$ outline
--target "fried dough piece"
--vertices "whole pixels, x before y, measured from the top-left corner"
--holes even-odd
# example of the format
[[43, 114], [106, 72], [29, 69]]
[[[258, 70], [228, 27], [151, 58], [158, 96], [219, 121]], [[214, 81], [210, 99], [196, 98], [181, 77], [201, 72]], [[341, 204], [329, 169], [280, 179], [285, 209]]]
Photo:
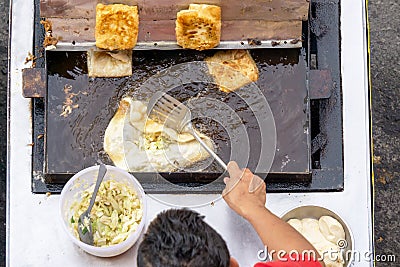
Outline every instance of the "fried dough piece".
[[96, 46], [103, 49], [110, 50], [126, 50], [133, 49], [137, 41], [139, 21], [138, 9], [137, 6], [131, 6], [120, 4], [105, 5], [101, 4], [97, 4], [96, 9], [96, 28], [95, 32]]
[[256, 64], [250, 54], [247, 50], [228, 50], [217, 52], [214, 56], [204, 59], [207, 63], [209, 72], [214, 78], [220, 89], [225, 92], [235, 91], [245, 85], [258, 80], [259, 72]]
[[200, 50], [204, 50], [213, 48], [219, 45], [221, 33], [221, 8], [215, 5], [197, 4], [190, 4], [188, 10], [182, 10], [177, 13], [176, 28], [175, 27], [177, 43], [184, 48]]
[[[120, 102], [119, 107], [114, 116], [111, 120], [105, 132], [104, 139], [104, 150], [117, 167], [133, 172], [170, 172], [180, 169], [188, 168], [194, 164], [210, 157], [208, 153], [192, 135], [188, 133], [179, 133], [174, 130], [148, 118], [147, 113], [147, 103], [135, 100], [130, 97], [125, 97]], [[213, 150], [213, 145], [210, 138], [198, 132], [203, 141]]]
[[132, 50], [127, 50], [115, 52], [103, 51], [96, 51], [90, 50], [87, 52], [88, 74], [89, 77], [117, 77], [132, 76]]

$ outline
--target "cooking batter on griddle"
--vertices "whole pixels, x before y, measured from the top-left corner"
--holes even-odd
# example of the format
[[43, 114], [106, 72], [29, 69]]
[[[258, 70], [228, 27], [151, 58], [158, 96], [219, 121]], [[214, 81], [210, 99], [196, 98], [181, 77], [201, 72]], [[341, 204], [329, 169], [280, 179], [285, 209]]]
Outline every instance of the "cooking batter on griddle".
[[[202, 216], [195, 212], [187, 209], [172, 209], [160, 213], [151, 223], [138, 250], [137, 263], [139, 267], [182, 267], [186, 266], [197, 267], [238, 267], [239, 265], [235, 259], [230, 256], [226, 243], [218, 233], [204, 221]], [[233, 210], [250, 222], [269, 251], [280, 252], [272, 254], [273, 261], [264, 263], [257, 263], [255, 267], [269, 266], [273, 267], [278, 266], [319, 267], [324, 266], [323, 262], [318, 262], [319, 255], [315, 248], [298, 232], [291, 226], [269, 211], [265, 206], [266, 198], [264, 181], [259, 177], [255, 175], [248, 169], [240, 169], [236, 162], [231, 162], [227, 165], [230, 178], [224, 178], [226, 186], [222, 194], [225, 201]]]

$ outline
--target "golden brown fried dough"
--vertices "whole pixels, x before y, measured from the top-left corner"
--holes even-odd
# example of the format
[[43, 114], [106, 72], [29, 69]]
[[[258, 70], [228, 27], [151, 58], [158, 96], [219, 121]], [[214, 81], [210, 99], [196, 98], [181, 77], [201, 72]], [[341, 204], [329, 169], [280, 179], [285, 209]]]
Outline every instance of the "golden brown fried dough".
[[137, 6], [131, 6], [120, 4], [107, 5], [99, 4], [96, 7], [96, 28], [95, 32], [96, 46], [103, 49], [112, 50], [126, 50], [133, 49], [137, 41], [139, 21], [138, 9]]
[[219, 45], [221, 32], [221, 8], [213, 5], [197, 4], [190, 4], [189, 9], [187, 10], [183, 10], [177, 13], [176, 28], [175, 27], [176, 32], [177, 44], [185, 48], [200, 50], [204, 50], [213, 48]]
[[229, 50], [217, 52], [214, 56], [206, 58], [205, 60], [208, 66], [209, 72], [214, 78], [215, 82], [219, 85], [220, 90], [227, 92], [234, 91], [249, 83], [254, 82], [258, 80], [259, 72], [256, 64], [250, 54], [247, 50]]

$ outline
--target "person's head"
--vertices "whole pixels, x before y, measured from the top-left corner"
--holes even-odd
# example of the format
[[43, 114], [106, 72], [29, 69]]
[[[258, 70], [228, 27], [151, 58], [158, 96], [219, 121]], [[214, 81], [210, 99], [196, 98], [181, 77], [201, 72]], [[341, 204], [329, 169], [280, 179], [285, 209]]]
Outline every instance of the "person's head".
[[142, 242], [138, 248], [137, 263], [138, 267], [206, 267], [225, 267], [232, 266], [229, 252], [226, 244], [222, 237], [211, 227], [203, 221], [204, 217], [193, 211], [186, 209], [172, 209], [161, 212], [150, 224]]

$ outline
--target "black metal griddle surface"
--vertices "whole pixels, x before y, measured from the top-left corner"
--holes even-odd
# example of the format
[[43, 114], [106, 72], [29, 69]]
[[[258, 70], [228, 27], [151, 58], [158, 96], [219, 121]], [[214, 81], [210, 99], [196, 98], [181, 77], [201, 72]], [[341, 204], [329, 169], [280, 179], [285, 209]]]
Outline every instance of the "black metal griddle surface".
[[[314, 0], [310, 2], [311, 6], [308, 23], [303, 23], [303, 47], [307, 53], [309, 67], [312, 71], [319, 70], [330, 73], [333, 84], [329, 87], [330, 93], [329, 99], [311, 99], [310, 103], [311, 139], [311, 152], [312, 172], [310, 180], [305, 181], [303, 176], [299, 179], [293, 175], [280, 174], [276, 177], [273, 173], [269, 173], [267, 179], [267, 192], [312, 192], [341, 191], [344, 187], [343, 160], [342, 145], [343, 145], [341, 116], [342, 110], [340, 68], [340, 1]], [[32, 153], [32, 193], [44, 193], [48, 192], [59, 193], [72, 174], [48, 173], [47, 162], [48, 156], [45, 151], [47, 137], [45, 132], [48, 127], [46, 123], [47, 110], [47, 98], [32, 98], [33, 138], [35, 142]], [[65, 77], [67, 70], [71, 73], [72, 67], [66, 60], [66, 56], [61, 53], [49, 52], [49, 57], [43, 57], [43, 50], [42, 46], [44, 33], [43, 28], [40, 24], [39, 0], [35, 0], [35, 40], [34, 53], [37, 58], [35, 67], [42, 68], [49, 63], [62, 64], [67, 64], [61, 72], [61, 66], [53, 68], [53, 73], [48, 73], [50, 79], [58, 73], [58, 77]], [[181, 193], [198, 192], [220, 193], [224, 186], [222, 182], [206, 189], [197, 190], [196, 187], [183, 187], [178, 190], [167, 185], [164, 179], [150, 175], [136, 176], [147, 193]], [[197, 173], [188, 177], [192, 179], [189, 186], [204, 185], [203, 176]], [[49, 160], [54, 162], [60, 158], [67, 159], [67, 151], [64, 152], [58, 141], [56, 148], [60, 149], [58, 158]], [[85, 56], [79, 59], [81, 68], [85, 69]], [[285, 55], [282, 51], [274, 57], [279, 61], [281, 56]], [[181, 173], [172, 173], [178, 180], [182, 177]], [[76, 73], [65, 80], [66, 81], [74, 80]], [[82, 161], [77, 166], [91, 165]], [[64, 131], [70, 131], [71, 127], [66, 127]], [[44, 134], [46, 138], [38, 138]], [[69, 53], [70, 58], [75, 53]], [[141, 70], [139, 75], [144, 75]]]
[[[213, 51], [202, 52], [182, 51], [140, 51], [133, 54], [133, 76], [124, 78], [88, 78], [87, 71], [86, 52], [47, 52], [48, 83], [46, 119], [45, 173], [50, 174], [73, 174], [86, 167], [94, 165], [99, 157], [106, 162], [111, 163], [103, 150], [103, 141], [105, 129], [113, 116], [122, 97], [130, 94], [151, 76], [166, 68], [179, 63], [203, 60], [207, 56], [213, 55]], [[308, 179], [310, 172], [310, 164], [308, 134], [308, 102], [306, 82], [306, 61], [300, 50], [261, 49], [250, 51], [260, 71], [260, 76], [257, 84], [268, 101], [275, 119], [277, 138], [276, 155], [270, 171], [274, 174], [293, 175], [294, 181]], [[260, 132], [251, 113], [232, 92], [230, 97], [209, 85], [198, 83], [177, 88], [170, 93], [182, 100], [200, 93], [207, 91], [207, 97], [221, 98], [236, 109], [236, 113], [244, 120], [250, 137], [251, 154], [248, 168], [255, 168], [260, 152]], [[217, 153], [227, 162], [230, 158], [229, 140], [222, 129], [210, 120], [196, 120], [197, 127], [204, 129], [217, 145], [218, 149]], [[63, 105], [71, 100], [72, 113], [62, 117]], [[205, 170], [203, 174], [219, 172], [214, 165]]]

